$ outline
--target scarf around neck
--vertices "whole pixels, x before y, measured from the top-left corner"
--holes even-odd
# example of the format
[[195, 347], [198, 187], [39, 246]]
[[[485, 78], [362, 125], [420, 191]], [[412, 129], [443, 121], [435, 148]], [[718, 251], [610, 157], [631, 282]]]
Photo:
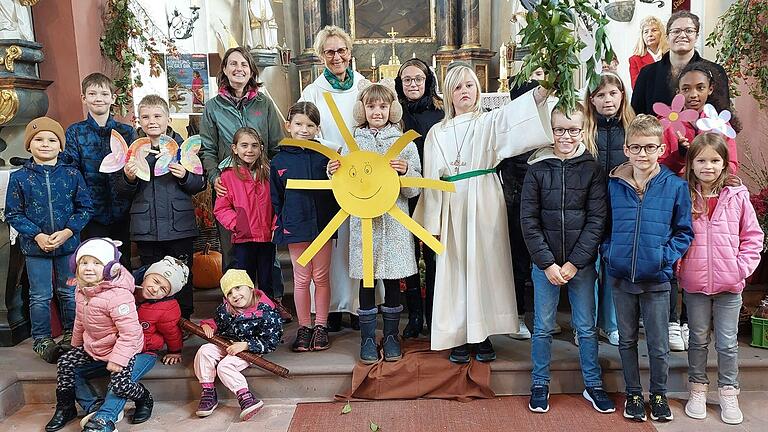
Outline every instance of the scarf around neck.
[[354, 79], [354, 74], [352, 68], [349, 66], [346, 70], [346, 79], [342, 81], [327, 68], [325, 68], [323, 72], [324, 76], [331, 86], [333, 88], [337, 90], [348, 90], [352, 87]]

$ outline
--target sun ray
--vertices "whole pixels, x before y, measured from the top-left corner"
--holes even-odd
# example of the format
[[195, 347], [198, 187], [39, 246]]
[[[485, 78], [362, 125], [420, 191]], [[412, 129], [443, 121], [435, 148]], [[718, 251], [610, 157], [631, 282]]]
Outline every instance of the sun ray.
[[323, 96], [331, 112], [333, 118], [348, 148], [349, 152], [358, 151], [359, 147], [353, 137], [346, 125], [345, 121], [340, 113], [331, 93], [324, 91]]
[[363, 274], [363, 286], [367, 288], [373, 288], [374, 286], [373, 278], [374, 274], [373, 264], [373, 232], [372, 219], [368, 218], [360, 219], [362, 224], [362, 252]]
[[438, 254], [442, 254], [444, 247], [435, 237], [399, 208], [396, 204], [388, 213], [397, 220], [411, 232], [420, 239], [429, 247]]
[[455, 192], [455, 183], [440, 180], [417, 177], [400, 177], [400, 183], [402, 187], [421, 188], [426, 188], [446, 191], [449, 192]]
[[399, 138], [393, 144], [387, 151], [383, 156], [388, 159], [393, 159], [398, 156], [407, 145], [409, 143], [421, 136], [414, 130], [410, 130], [405, 133]]
[[318, 190], [328, 190], [332, 189], [332, 180], [307, 180], [289, 179], [287, 182], [287, 189], [295, 189]]
[[317, 253], [321, 249], [349, 216], [349, 214], [343, 210], [339, 210], [335, 216], [321, 232], [318, 236], [302, 254], [297, 261], [300, 265], [305, 266]]
[[339, 160], [342, 158], [340, 154], [325, 146], [317, 142], [308, 140], [289, 138], [285, 138], [278, 143], [282, 146], [291, 146], [311, 149], [323, 155], [332, 160]]

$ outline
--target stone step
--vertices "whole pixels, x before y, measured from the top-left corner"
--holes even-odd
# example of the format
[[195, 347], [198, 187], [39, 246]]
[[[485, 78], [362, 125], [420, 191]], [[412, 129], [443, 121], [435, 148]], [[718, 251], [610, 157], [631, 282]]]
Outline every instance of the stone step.
[[[254, 367], [245, 371], [251, 390], [260, 397], [306, 400], [332, 400], [334, 396], [347, 390], [351, 383], [351, 374], [359, 353], [359, 332], [347, 328], [338, 333], [331, 333], [332, 348], [324, 352], [297, 354], [290, 351], [289, 347], [298, 325], [293, 323], [286, 326], [285, 341], [277, 351], [268, 355], [269, 359], [291, 370], [291, 378], [283, 379]], [[56, 369], [37, 358], [31, 348], [31, 341], [27, 340], [18, 346], [0, 349], [3, 360], [0, 371], [0, 419], [11, 414], [26, 404], [54, 403], [55, 393]], [[499, 359], [492, 363], [492, 388], [499, 395], [522, 395], [529, 393], [531, 368], [530, 353], [530, 341], [516, 341], [502, 335], [492, 337]], [[194, 355], [202, 340], [193, 336], [185, 343], [183, 364], [174, 366], [158, 365], [142, 380], [152, 392], [156, 400], [197, 400], [200, 390], [192, 366]], [[574, 393], [583, 390], [577, 349], [565, 320], [560, 319], [565, 331], [553, 339], [551, 371], [552, 375], [551, 389], [553, 393]], [[740, 383], [743, 391], [768, 391], [768, 351], [748, 346], [749, 339], [743, 336], [740, 340]], [[600, 359], [606, 391], [623, 391], [623, 379], [618, 349], [600, 340]], [[668, 385], [671, 392], [685, 392], [687, 388], [687, 353], [671, 353]], [[648, 381], [647, 350], [641, 339], [640, 363], [644, 386]], [[716, 354], [712, 345], [707, 369], [712, 382], [716, 382]], [[228, 391], [222, 387], [219, 394], [228, 395]]]

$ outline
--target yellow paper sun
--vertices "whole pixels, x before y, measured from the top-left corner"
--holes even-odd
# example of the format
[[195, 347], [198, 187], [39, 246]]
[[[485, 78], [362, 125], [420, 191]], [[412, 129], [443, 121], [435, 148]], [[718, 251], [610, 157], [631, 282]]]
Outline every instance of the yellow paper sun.
[[360, 149], [344, 122], [330, 93], [324, 93], [325, 100], [350, 152], [346, 156], [342, 156], [325, 146], [313, 141], [289, 138], [281, 141], [281, 145], [302, 147], [317, 151], [332, 160], [338, 160], [342, 163], [339, 169], [330, 180], [288, 180], [287, 189], [331, 190], [341, 209], [299, 258], [298, 263], [305, 266], [350, 215], [360, 218], [362, 226], [363, 272], [363, 286], [373, 288], [373, 238], [372, 219], [388, 213], [438, 254], [443, 252], [444, 246], [425, 229], [399, 208], [396, 203], [401, 187], [429, 188], [451, 192], [455, 192], [455, 185], [445, 181], [415, 177], [400, 177], [388, 162], [398, 156], [405, 146], [420, 135], [412, 130], [408, 131], [394, 143], [384, 155]]

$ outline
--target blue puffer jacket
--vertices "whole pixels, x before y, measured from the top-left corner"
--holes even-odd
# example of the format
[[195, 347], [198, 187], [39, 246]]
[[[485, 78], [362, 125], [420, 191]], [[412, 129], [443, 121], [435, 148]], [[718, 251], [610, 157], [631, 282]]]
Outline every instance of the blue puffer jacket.
[[110, 138], [112, 129], [116, 130], [126, 141], [129, 146], [136, 138], [136, 133], [130, 125], [117, 122], [111, 115], [104, 127], [99, 126], [89, 114], [86, 120], [70, 125], [66, 131], [66, 147], [60, 157], [64, 161], [77, 167], [82, 174], [89, 188], [93, 202], [93, 221], [106, 225], [128, 220], [128, 210], [131, 204], [131, 199], [118, 197], [115, 185], [122, 172], [107, 174], [99, 172], [99, 167], [102, 161], [110, 152]]
[[[271, 199], [276, 218], [273, 242], [278, 245], [313, 241], [340, 209], [330, 190], [308, 190], [286, 189], [287, 179], [298, 179], [327, 180], [326, 166], [328, 162], [328, 158], [312, 150], [286, 146], [281, 146], [280, 150], [271, 162], [270, 177]], [[336, 237], [335, 232], [332, 238]]]
[[628, 180], [632, 175], [632, 167], [628, 162], [615, 168], [611, 173], [608, 185], [611, 205], [610, 227], [607, 237], [601, 247], [601, 254], [606, 262], [606, 269], [611, 276], [635, 282], [668, 282], [673, 276], [673, 264], [685, 254], [693, 239], [691, 212], [691, 201], [687, 183], [664, 166], [660, 166], [660, 172], [650, 179], [641, 198], [635, 188]]
[[[63, 256], [73, 253], [79, 243], [79, 233], [90, 219], [93, 209], [88, 189], [83, 178], [75, 167], [65, 164], [60, 158], [55, 166], [35, 164], [31, 158], [24, 166], [10, 175], [5, 206], [5, 217], [7, 222], [18, 231], [22, 253], [27, 256], [46, 257]], [[47, 253], [40, 249], [34, 238], [41, 233], [50, 234], [68, 228], [75, 234], [58, 248]]]

